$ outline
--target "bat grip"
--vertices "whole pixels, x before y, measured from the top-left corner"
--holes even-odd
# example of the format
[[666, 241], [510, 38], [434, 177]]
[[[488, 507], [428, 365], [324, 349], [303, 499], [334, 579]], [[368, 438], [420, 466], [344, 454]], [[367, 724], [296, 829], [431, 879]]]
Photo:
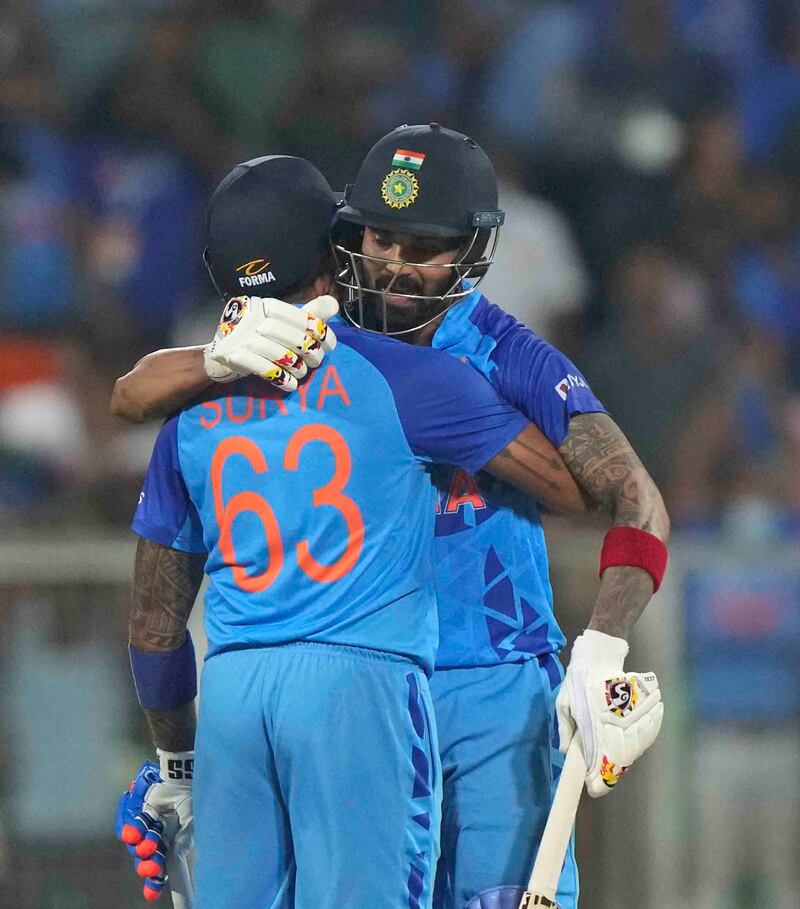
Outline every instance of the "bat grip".
[[528, 892], [543, 895], [554, 901], [562, 868], [572, 832], [587, 770], [578, 734], [575, 734], [569, 746], [554, 798], [527, 888]]

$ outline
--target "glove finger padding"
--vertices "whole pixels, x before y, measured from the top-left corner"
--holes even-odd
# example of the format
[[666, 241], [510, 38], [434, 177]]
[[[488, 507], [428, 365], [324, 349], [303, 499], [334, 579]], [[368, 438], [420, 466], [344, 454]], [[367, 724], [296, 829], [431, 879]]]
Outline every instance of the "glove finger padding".
[[[325, 352], [321, 344], [314, 335], [299, 328], [293, 327], [278, 319], [267, 318], [258, 329], [258, 340], [267, 339], [294, 352], [309, 368], [317, 368], [324, 358]], [[247, 345], [249, 349], [254, 349], [254, 341]]]
[[227, 360], [233, 368], [245, 375], [254, 375], [263, 379], [282, 391], [291, 392], [297, 389], [297, 379], [281, 366], [246, 348], [242, 348], [233, 353]]
[[[308, 368], [301, 356], [297, 353], [287, 348], [285, 344], [278, 342], [271, 337], [263, 337], [257, 334], [248, 343], [244, 349], [262, 358], [267, 362], [285, 370], [295, 378], [301, 378], [306, 375]], [[231, 361], [235, 360], [234, 354]]]
[[660, 730], [663, 716], [660, 688], [655, 673], [630, 673], [605, 681], [604, 685], [593, 690], [591, 707], [598, 730], [599, 749], [592, 764], [587, 764], [587, 793], [595, 798], [604, 796], [614, 787], [622, 775], [654, 742]]
[[338, 304], [333, 296], [325, 295], [316, 298], [300, 307], [272, 298], [263, 301], [265, 318], [276, 321], [310, 336], [322, 346], [325, 352], [329, 352], [336, 347], [336, 336], [325, 321], [338, 312]]
[[327, 353], [336, 348], [337, 340], [336, 335], [327, 323], [332, 318], [339, 313], [339, 303], [332, 295], [323, 295], [313, 299], [301, 307], [300, 311], [306, 314], [313, 314], [317, 320], [322, 321], [322, 326], [316, 325], [312, 332]]

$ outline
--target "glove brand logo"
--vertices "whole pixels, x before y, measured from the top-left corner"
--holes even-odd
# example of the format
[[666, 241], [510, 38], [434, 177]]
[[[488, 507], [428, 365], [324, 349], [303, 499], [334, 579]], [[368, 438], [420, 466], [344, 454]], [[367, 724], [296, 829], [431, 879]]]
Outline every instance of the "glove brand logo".
[[625, 677], [606, 681], [606, 702], [612, 713], [619, 717], [627, 716], [637, 705], [639, 698], [638, 688], [635, 681], [632, 677]]
[[228, 335], [242, 319], [247, 310], [248, 306], [247, 298], [242, 297], [238, 298], [232, 298], [228, 301], [223, 310], [218, 327], [218, 331], [224, 336]]
[[260, 285], [276, 281], [276, 279], [272, 271], [267, 270], [271, 262], [261, 258], [244, 263], [236, 268], [236, 272], [245, 272], [239, 278], [240, 287]]

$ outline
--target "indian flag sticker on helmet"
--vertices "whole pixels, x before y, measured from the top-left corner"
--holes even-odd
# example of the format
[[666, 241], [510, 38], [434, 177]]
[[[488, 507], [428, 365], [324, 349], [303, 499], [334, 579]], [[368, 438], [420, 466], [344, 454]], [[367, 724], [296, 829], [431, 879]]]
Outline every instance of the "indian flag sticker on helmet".
[[416, 171], [420, 169], [426, 156], [425, 154], [417, 152], [401, 149], [397, 149], [394, 154], [392, 165], [394, 167], [401, 167]]
[[386, 174], [381, 185], [381, 193], [383, 201], [390, 207], [396, 209], [406, 208], [415, 202], [419, 193], [419, 183], [414, 175], [402, 169], [395, 169]]

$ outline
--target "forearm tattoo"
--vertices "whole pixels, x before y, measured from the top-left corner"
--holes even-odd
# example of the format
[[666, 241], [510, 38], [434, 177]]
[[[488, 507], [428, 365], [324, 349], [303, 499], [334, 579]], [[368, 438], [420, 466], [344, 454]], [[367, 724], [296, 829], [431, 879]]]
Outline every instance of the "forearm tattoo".
[[[203, 578], [205, 555], [180, 552], [141, 538], [137, 547], [131, 612], [129, 622], [129, 642], [138, 649], [147, 652], [168, 652], [176, 650], [185, 642], [187, 622]], [[172, 710], [145, 710], [154, 743], [159, 748], [169, 751], [184, 751], [193, 749], [196, 722], [194, 701]]]
[[528, 476], [532, 483], [542, 483], [557, 493], [561, 488], [558, 482], [546, 473], [539, 470], [534, 466], [538, 460], [542, 462], [541, 467], [546, 471], [558, 473], [563, 471], [564, 466], [559, 460], [540, 451], [535, 446], [527, 444], [522, 438], [518, 437], [513, 440], [497, 455], [498, 459], [502, 459], [510, 463], [517, 470]]
[[647, 531], [665, 540], [668, 534], [668, 521], [660, 493], [622, 432], [608, 415], [599, 413], [577, 415], [571, 420], [568, 435], [559, 450], [567, 466], [585, 495], [595, 507], [611, 515], [616, 525], [634, 526]]
[[190, 751], [194, 749], [196, 723], [195, 702], [190, 701], [180, 707], [172, 710], [144, 710], [155, 746], [165, 751], [175, 752]]
[[[610, 514], [615, 524], [635, 527], [649, 532], [666, 542], [669, 535], [669, 519], [660, 493], [622, 432], [607, 414], [593, 413], [578, 415], [571, 420], [568, 435], [559, 450], [567, 466], [587, 498], [597, 508]], [[639, 568], [622, 566], [606, 569], [588, 628], [625, 638], [653, 595], [653, 582], [649, 574]]]
[[599, 593], [589, 622], [587, 627], [610, 635], [627, 639], [632, 628], [646, 607], [653, 594], [653, 583], [650, 575], [638, 568], [623, 566], [609, 568], [604, 572]]
[[144, 652], [168, 652], [178, 649], [185, 641], [187, 621], [201, 585], [206, 555], [181, 552], [141, 538], [137, 545], [133, 590], [133, 600], [129, 623], [129, 642]]

